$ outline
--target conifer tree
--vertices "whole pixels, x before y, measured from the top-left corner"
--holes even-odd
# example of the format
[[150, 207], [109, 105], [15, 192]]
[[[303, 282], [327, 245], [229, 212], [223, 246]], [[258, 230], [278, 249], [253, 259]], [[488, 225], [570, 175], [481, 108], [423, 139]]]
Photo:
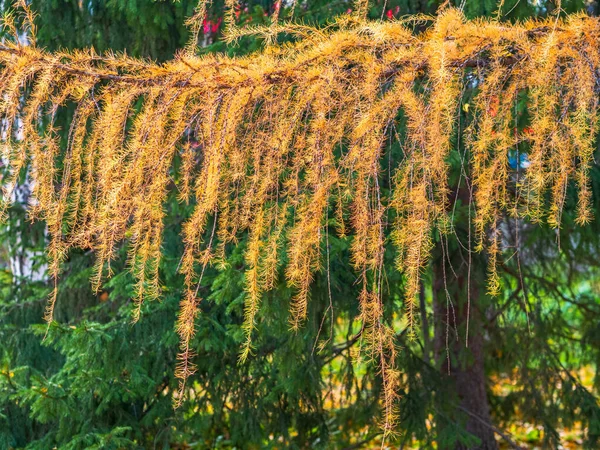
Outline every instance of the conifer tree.
[[[413, 405], [420, 394], [437, 413], [440, 445], [494, 447], [491, 431], [501, 435], [485, 414], [452, 397], [453, 389], [440, 390], [435, 402], [421, 383], [436, 377], [427, 364], [430, 355], [413, 344], [427, 317], [425, 282], [430, 282], [434, 306], [435, 350], [438, 369], [450, 368], [458, 387], [463, 366], [471, 384], [474, 370], [485, 402], [485, 334], [505, 331], [494, 323], [508, 310], [523, 310], [514, 323], [554, 336], [561, 325], [548, 321], [540, 307], [559, 298], [596, 313], [593, 299], [572, 298], [590, 289], [580, 283], [582, 268], [568, 266], [584, 251], [593, 256], [596, 242], [572, 223], [587, 223], [596, 204], [592, 186], [595, 115], [594, 53], [595, 19], [580, 17], [507, 27], [493, 22], [469, 22], [455, 10], [443, 12], [423, 35], [398, 22], [372, 23], [352, 14], [325, 32], [298, 26], [257, 28], [251, 30], [270, 39], [286, 31], [295, 43], [243, 58], [180, 56], [163, 66], [122, 56], [99, 57], [95, 52], [43, 53], [36, 48], [7, 44], [3, 61], [7, 96], [17, 103], [24, 97], [24, 143], [8, 148], [9, 188], [28, 164], [35, 179], [36, 212], [49, 223], [49, 268], [56, 277], [68, 251], [95, 249], [97, 282], [105, 269], [118, 274], [101, 289], [113, 287], [117, 297], [134, 298], [134, 317], [159, 307], [142, 299], [163, 296], [166, 311], [183, 295], [178, 330], [182, 342], [179, 375], [186, 382], [176, 397], [194, 412], [198, 396], [210, 397], [209, 434], [223, 427], [233, 442], [266, 442], [258, 424], [239, 422], [244, 411], [262, 409], [267, 418], [277, 399], [294, 405], [281, 407], [297, 437], [280, 436], [298, 443], [332, 438], [324, 420], [322, 385], [283, 385], [259, 401], [260, 392], [276, 379], [298, 380], [304, 371], [319, 380], [332, 359], [343, 355], [351, 403], [347, 410], [369, 416], [381, 390], [384, 433], [403, 428], [424, 439], [426, 410]], [[127, 403], [128, 388], [146, 385], [138, 366], [123, 369], [122, 391], [97, 386], [98, 379], [118, 379], [118, 370], [112, 372], [83, 357], [81, 349], [102, 348], [103, 363], [119, 366], [117, 354], [138, 351], [147, 334], [128, 349], [123, 324], [111, 324], [107, 307], [94, 318], [108, 323], [75, 325], [75, 333], [53, 322], [46, 340], [66, 357], [62, 370], [48, 383], [37, 381], [18, 399], [31, 405], [33, 418], [42, 423], [70, 416], [62, 384], [71, 370], [80, 375], [70, 389], [82, 393], [97, 385], [91, 397], [78, 397], [102, 412], [115, 396]], [[570, 417], [554, 410], [572, 390], [578, 394], [571, 404], [588, 412], [590, 443], [597, 437], [592, 418], [598, 405], [544, 338], [529, 339], [523, 354], [544, 355], [533, 367], [512, 356], [498, 365], [536, 371], [566, 388], [554, 395], [526, 390], [540, 397], [533, 415], [545, 425], [547, 442], [554, 442], [553, 425]], [[74, 435], [48, 433], [40, 445], [69, 438], [72, 446], [140, 445], [144, 438], [118, 416], [111, 429]], [[526, 252], [521, 239], [548, 246], [548, 233], [532, 232], [523, 221], [549, 219], [549, 226], [569, 227], [569, 236], [554, 253]], [[170, 362], [173, 338], [168, 322], [163, 331], [165, 350], [154, 349], [151, 376], [162, 406], [174, 388], [171, 377], [156, 383], [156, 365]], [[372, 362], [368, 377], [354, 377], [350, 371], [362, 366], [349, 353], [356, 344]], [[221, 384], [214, 376], [223, 368], [202, 362], [213, 350], [230, 371]], [[350, 322], [345, 343], [335, 339], [335, 316]], [[539, 270], [566, 266], [567, 276], [550, 282]], [[287, 301], [291, 297], [293, 335], [280, 333], [286, 322]], [[487, 298], [481, 266], [490, 266], [489, 286], [496, 299]], [[279, 375], [249, 389], [249, 380], [261, 380], [271, 366]], [[393, 318], [405, 298], [407, 323], [399, 325]], [[19, 106], [5, 99], [4, 117], [21, 114]], [[176, 236], [181, 230], [184, 242], [169, 249], [165, 235]], [[313, 342], [330, 324], [331, 328], [318, 353]], [[67, 117], [63, 142], [54, 113]], [[582, 349], [596, 348], [593, 334], [580, 339]], [[183, 252], [183, 279], [174, 267], [178, 252]], [[233, 326], [219, 340], [214, 337], [227, 322]], [[122, 271], [122, 256], [129, 260], [132, 276]], [[199, 292], [216, 307], [197, 304]], [[60, 303], [52, 296], [47, 318]], [[171, 157], [156, 156], [154, 150], [171, 151]], [[134, 400], [132, 424], [140, 420]], [[341, 403], [334, 416], [339, 420], [345, 413]], [[585, 270], [595, 270], [594, 261], [584, 261]], [[503, 261], [512, 247], [520, 253]], [[402, 352], [395, 348], [411, 335]], [[388, 270], [395, 258], [399, 271]], [[296, 354], [293, 366], [283, 361]], [[241, 347], [243, 364], [235, 363]], [[15, 373], [7, 368], [8, 385]], [[471, 350], [462, 348], [467, 335]]]

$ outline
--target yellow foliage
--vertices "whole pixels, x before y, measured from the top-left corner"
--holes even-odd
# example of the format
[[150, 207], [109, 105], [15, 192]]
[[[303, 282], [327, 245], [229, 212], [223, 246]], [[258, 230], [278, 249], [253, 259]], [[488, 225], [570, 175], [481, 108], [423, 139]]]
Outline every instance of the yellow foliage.
[[[311, 282], [321, 263], [328, 216], [335, 217], [338, 231], [350, 237], [353, 264], [363, 288], [358, 302], [368, 356], [377, 364], [384, 381], [384, 430], [392, 432], [399, 376], [394, 364], [394, 330], [383, 321], [382, 284], [387, 229], [397, 250], [397, 269], [406, 275], [407, 320], [414, 327], [413, 301], [418, 294], [420, 272], [427, 263], [434, 230], [449, 232], [448, 158], [461, 109], [473, 115], [464, 135], [470, 154], [469, 166], [475, 207], [474, 222], [481, 247], [490, 252], [490, 292], [499, 289], [495, 267], [500, 247], [497, 224], [502, 212], [559, 226], [569, 180], [579, 187], [579, 223], [591, 221], [589, 174], [598, 114], [598, 74], [600, 70], [600, 20], [578, 15], [563, 21], [534, 21], [513, 25], [487, 20], [468, 21], [455, 9], [442, 11], [425, 33], [415, 34], [402, 22], [369, 22], [364, 19], [366, 1], [355, 1], [356, 13], [318, 31], [303, 25], [272, 24], [268, 29], [236, 29], [230, 16], [230, 40], [249, 32], [275, 36], [284, 30], [300, 38], [293, 44], [270, 44], [261, 52], [237, 59], [220, 55], [194, 56], [192, 44], [171, 61], [161, 65], [120, 55], [98, 55], [92, 50], [51, 53], [7, 38], [0, 48], [0, 114], [3, 119], [2, 157], [11, 172], [2, 197], [6, 207], [20, 172], [28, 166], [34, 185], [31, 216], [47, 221], [51, 239], [48, 249], [51, 275], [57, 280], [61, 262], [72, 247], [92, 249], [97, 256], [94, 286], [99, 287], [121, 241], [129, 242], [129, 263], [136, 278], [137, 319], [143, 298], [160, 296], [159, 274], [165, 199], [173, 177], [173, 158], [180, 152], [182, 161], [179, 177], [180, 201], [194, 201], [194, 211], [181, 232], [185, 248], [180, 267], [187, 287], [176, 326], [181, 339], [180, 363], [176, 371], [183, 383], [194, 371], [190, 346], [199, 303], [198, 292], [205, 266], [224, 262], [225, 246], [247, 231], [245, 332], [248, 337], [240, 358], [248, 357], [261, 295], [274, 287], [282, 264], [280, 248], [287, 250], [285, 278], [297, 290], [290, 307], [294, 329], [306, 318]], [[405, 156], [392, 171], [392, 190], [380, 189], [382, 152], [400, 114], [406, 119], [406, 135], [401, 144]], [[59, 139], [54, 123], [55, 112], [68, 103], [76, 105], [63, 161], [58, 165]], [[529, 166], [516, 181], [508, 166], [509, 152], [525, 140], [530, 140]], [[520, 92], [528, 95], [531, 121], [528, 135], [515, 130], [514, 106]], [[461, 95], [466, 86], [477, 87], [477, 95], [461, 108]], [[190, 22], [194, 33], [206, 11], [202, 5]], [[51, 320], [57, 291], [49, 301], [46, 319]], [[4, 26], [16, 33], [9, 17]]]

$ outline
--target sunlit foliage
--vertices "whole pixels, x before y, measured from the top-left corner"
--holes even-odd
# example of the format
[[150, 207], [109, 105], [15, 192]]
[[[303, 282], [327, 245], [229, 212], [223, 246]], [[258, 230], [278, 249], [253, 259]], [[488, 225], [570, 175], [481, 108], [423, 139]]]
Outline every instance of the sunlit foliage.
[[[394, 331], [383, 319], [384, 253], [389, 244], [397, 250], [397, 269], [406, 277], [406, 316], [409, 328], [415, 327], [414, 301], [419, 289], [419, 277], [432, 247], [432, 232], [451, 233], [447, 161], [460, 109], [469, 111], [471, 120], [461, 138], [466, 140], [473, 159], [462, 162], [473, 178], [474, 222], [480, 249], [489, 252], [489, 291], [497, 292], [496, 258], [501, 246], [498, 223], [501, 213], [559, 226], [568, 183], [576, 183], [579, 194], [579, 224], [590, 222], [589, 172], [597, 119], [600, 21], [582, 15], [513, 25], [489, 20], [467, 21], [457, 9], [447, 9], [434, 18], [416, 17], [427, 25], [424, 32], [414, 32], [413, 21], [366, 22], [360, 1], [355, 13], [339, 19], [323, 30], [293, 24], [246, 30], [235, 28], [229, 15], [230, 40], [249, 32], [273, 39], [280, 33], [291, 34], [293, 43], [266, 45], [263, 51], [247, 57], [194, 56], [193, 42], [172, 60], [161, 65], [119, 54], [99, 55], [92, 50], [49, 53], [35, 46], [33, 21], [26, 9], [29, 42], [25, 46], [10, 17], [4, 23], [13, 36], [0, 46], [0, 114], [3, 119], [2, 158], [13, 176], [3, 192], [6, 206], [20, 174], [28, 168], [34, 184], [30, 216], [46, 221], [51, 237], [48, 249], [51, 273], [57, 284], [63, 259], [73, 247], [94, 250], [97, 260], [93, 284], [97, 290], [110, 271], [121, 241], [129, 244], [129, 264], [136, 279], [136, 303], [161, 296], [159, 277], [165, 198], [174, 183], [181, 201], [194, 204], [194, 212], [183, 228], [184, 251], [180, 266], [186, 285], [177, 326], [182, 345], [177, 373], [183, 383], [195, 371], [190, 346], [200, 299], [197, 292], [207, 265], [222, 265], [242, 234], [249, 235], [245, 255], [246, 302], [244, 327], [247, 338], [240, 354], [243, 361], [252, 350], [252, 337], [262, 294], [274, 287], [281, 273], [296, 292], [290, 304], [290, 326], [296, 330], [306, 317], [312, 278], [322, 265], [328, 230], [350, 237], [353, 263], [362, 292], [359, 298], [363, 353], [378, 366], [384, 385], [384, 431], [393, 431], [399, 371], [393, 364], [395, 352]], [[400, 139], [404, 157], [393, 170], [391, 191], [379, 188], [385, 140]], [[65, 155], [61, 154], [54, 118], [60, 107], [76, 104]], [[527, 97], [529, 126], [523, 131], [516, 126], [515, 101]], [[405, 120], [407, 132], [399, 137], [394, 126], [396, 120]], [[57, 289], [48, 302], [46, 319], [51, 322]], [[466, 86], [476, 90], [468, 104], [461, 96]], [[183, 162], [176, 169], [172, 164], [177, 154]], [[194, 18], [205, 15], [201, 6]], [[392, 242], [385, 242], [391, 228]]]

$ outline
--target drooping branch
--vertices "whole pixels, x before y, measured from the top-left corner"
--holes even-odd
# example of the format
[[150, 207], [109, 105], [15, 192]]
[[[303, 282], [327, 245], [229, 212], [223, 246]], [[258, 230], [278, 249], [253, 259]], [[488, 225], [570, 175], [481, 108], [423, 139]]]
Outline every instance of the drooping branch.
[[[97, 255], [94, 286], [100, 286], [122, 241], [128, 243], [129, 263], [136, 278], [136, 319], [144, 298], [160, 296], [159, 273], [165, 200], [174, 178], [182, 199], [195, 205], [181, 235], [185, 245], [181, 266], [187, 284], [177, 323], [182, 345], [178, 373], [183, 382], [194, 372], [192, 342], [199, 301], [198, 293], [206, 266], [226, 262], [228, 249], [245, 233], [248, 237], [245, 256], [247, 300], [244, 329], [247, 337], [241, 358], [249, 357], [263, 293], [273, 288], [282, 275], [296, 292], [290, 306], [292, 326], [299, 327], [306, 317], [312, 278], [321, 268], [321, 252], [329, 223], [350, 240], [353, 265], [362, 290], [358, 300], [367, 355], [379, 369], [384, 381], [384, 432], [393, 432], [400, 375], [395, 365], [395, 332], [383, 316], [383, 254], [389, 244], [397, 254], [396, 268], [406, 276], [406, 314], [411, 327], [415, 321], [414, 303], [419, 291], [419, 277], [432, 247], [432, 231], [453, 232], [448, 209], [449, 160], [458, 114], [469, 114], [469, 125], [464, 134], [470, 157], [462, 169], [471, 176], [475, 191], [475, 225], [480, 244], [490, 255], [490, 291], [498, 289], [495, 268], [501, 248], [498, 229], [502, 213], [559, 226], [568, 184], [576, 184], [579, 194], [579, 223], [591, 220], [589, 174], [597, 125], [600, 58], [600, 21], [584, 16], [512, 25], [490, 21], [467, 21], [457, 10], [446, 10], [425, 33], [415, 34], [401, 22], [344, 21], [286, 45], [267, 45], [263, 51], [246, 57], [195, 56], [188, 50], [162, 65], [118, 55], [98, 55], [92, 51], [51, 53], [8, 41], [0, 47], [0, 114], [3, 119], [3, 159], [10, 171], [3, 198], [7, 202], [21, 172], [28, 169], [34, 182], [31, 216], [47, 221], [51, 236], [48, 251], [52, 276], [58, 279], [61, 261], [75, 246], [90, 249]], [[400, 137], [404, 158], [393, 162], [391, 186], [383, 188], [382, 165], [387, 159], [385, 143], [398, 119], [406, 123], [406, 134]], [[69, 104], [76, 104], [66, 142], [61, 142], [53, 121], [57, 110]], [[527, 128], [513, 108], [518, 96], [526, 96], [528, 107]], [[461, 106], [465, 89], [472, 91], [473, 98]], [[56, 292], [50, 302], [47, 319], [51, 321]]]

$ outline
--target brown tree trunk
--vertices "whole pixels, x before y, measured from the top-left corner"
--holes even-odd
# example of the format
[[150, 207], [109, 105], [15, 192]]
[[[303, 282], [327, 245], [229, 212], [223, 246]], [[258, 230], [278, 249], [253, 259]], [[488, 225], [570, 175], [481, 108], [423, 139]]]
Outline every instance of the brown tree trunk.
[[[448, 449], [461, 450], [466, 449], [497, 450], [498, 446], [495, 438], [486, 391], [486, 378], [484, 366], [484, 338], [482, 324], [485, 319], [478, 297], [479, 289], [471, 283], [470, 306], [467, 294], [467, 273], [458, 273], [457, 278], [442, 266], [446, 258], [442, 257], [436, 258], [433, 272], [434, 350], [436, 365], [442, 372], [442, 376], [448, 384], [448, 388], [444, 389], [449, 395], [438, 403], [438, 415], [437, 424], [439, 432], [451, 424], [461, 426], [481, 441], [477, 445], [466, 445], [459, 442], [453, 446], [439, 447]], [[468, 324], [468, 347], [466, 344], [467, 322]], [[467, 271], [463, 265], [462, 272]]]

